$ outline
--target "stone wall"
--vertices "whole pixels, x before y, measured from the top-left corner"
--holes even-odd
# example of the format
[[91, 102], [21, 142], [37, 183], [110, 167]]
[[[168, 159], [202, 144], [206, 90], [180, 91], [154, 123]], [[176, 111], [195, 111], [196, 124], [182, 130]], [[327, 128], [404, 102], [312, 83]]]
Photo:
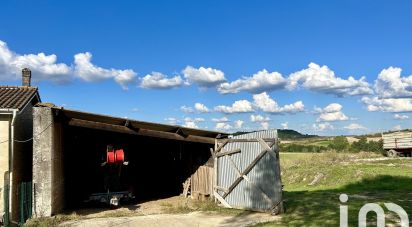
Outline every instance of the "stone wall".
[[46, 217], [60, 212], [64, 207], [64, 185], [63, 166], [62, 143], [62, 130], [61, 123], [55, 120], [56, 116], [51, 108], [43, 107], [33, 107], [33, 132], [35, 136], [33, 142], [33, 185], [34, 183], [33, 215], [37, 217]]

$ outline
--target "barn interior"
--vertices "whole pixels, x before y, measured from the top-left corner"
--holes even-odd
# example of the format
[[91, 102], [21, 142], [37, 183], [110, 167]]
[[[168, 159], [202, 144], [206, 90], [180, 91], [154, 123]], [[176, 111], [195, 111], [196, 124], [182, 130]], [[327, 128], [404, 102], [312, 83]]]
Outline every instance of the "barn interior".
[[[145, 201], [154, 200], [175, 196], [181, 194], [183, 189], [182, 185], [196, 170], [200, 166], [211, 163], [211, 155], [210, 148], [214, 147], [215, 138], [225, 136], [216, 132], [184, 128], [175, 126], [135, 121], [126, 119], [68, 110], [52, 108], [54, 123], [54, 157], [58, 157], [59, 161], [54, 160], [54, 169], [52, 174], [56, 180], [52, 181], [52, 188], [60, 191], [60, 204], [55, 204], [56, 209], [52, 208], [54, 213], [64, 210], [71, 210], [84, 207], [103, 206], [101, 204], [90, 201], [90, 196], [97, 193], [105, 193], [109, 191], [127, 191], [132, 193], [135, 198], [125, 202], [135, 204]], [[111, 145], [115, 149], [124, 149], [124, 163], [117, 165], [107, 164], [107, 145]]]
[[[119, 191], [131, 191], [135, 197], [136, 202], [158, 199], [179, 195], [182, 191], [182, 184], [198, 167], [205, 164], [210, 157], [210, 144], [197, 143], [118, 133], [114, 132], [79, 127], [67, 126], [65, 133], [65, 143], [63, 148], [65, 188], [66, 208], [75, 208], [84, 205], [90, 205], [84, 203], [93, 193], [106, 193], [105, 180], [113, 174], [120, 175], [118, 179], [111, 179], [118, 182], [111, 182], [112, 190]], [[125, 160], [129, 164], [120, 166], [102, 165], [106, 160], [106, 154], [107, 144], [124, 150]]]

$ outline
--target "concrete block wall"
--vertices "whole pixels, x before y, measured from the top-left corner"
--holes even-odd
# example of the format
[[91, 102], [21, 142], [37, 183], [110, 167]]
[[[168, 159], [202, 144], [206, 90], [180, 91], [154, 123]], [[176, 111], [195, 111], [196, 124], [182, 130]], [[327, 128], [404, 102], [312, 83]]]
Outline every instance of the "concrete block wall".
[[33, 215], [36, 217], [47, 217], [59, 213], [64, 207], [64, 179], [63, 172], [62, 135], [62, 127], [59, 121], [55, 119], [56, 115], [52, 109], [47, 107], [33, 107], [33, 132], [34, 136], [33, 145], [33, 183], [34, 187], [33, 194]]
[[35, 107], [33, 109], [33, 133], [34, 137], [33, 142], [33, 209], [33, 215], [37, 217], [51, 216], [51, 204], [52, 196], [51, 198], [52, 186], [52, 172], [51, 168], [53, 143], [53, 124], [54, 122], [51, 108]]

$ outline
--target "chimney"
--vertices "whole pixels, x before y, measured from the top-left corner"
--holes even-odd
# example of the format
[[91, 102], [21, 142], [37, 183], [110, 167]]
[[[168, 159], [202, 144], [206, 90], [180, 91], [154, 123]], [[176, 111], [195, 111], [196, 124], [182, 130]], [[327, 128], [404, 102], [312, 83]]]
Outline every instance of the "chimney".
[[26, 86], [30, 87], [31, 85], [31, 73], [30, 69], [26, 68], [25, 68], [23, 69], [22, 70], [22, 86]]

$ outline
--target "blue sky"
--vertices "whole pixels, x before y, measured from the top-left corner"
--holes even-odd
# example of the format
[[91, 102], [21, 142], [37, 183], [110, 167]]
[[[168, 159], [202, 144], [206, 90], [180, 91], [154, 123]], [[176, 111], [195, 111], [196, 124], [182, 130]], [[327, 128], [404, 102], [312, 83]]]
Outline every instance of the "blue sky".
[[396, 128], [412, 128], [412, 1], [406, 1], [151, 1], [142, 2], [132, 1], [7, 1], [0, 2], [0, 84], [16, 85], [20, 83], [20, 68], [31, 67], [35, 86], [39, 86], [42, 100], [69, 108], [163, 123], [170, 123], [221, 131], [231, 131], [286, 127], [303, 132], [325, 135], [358, 134]]

